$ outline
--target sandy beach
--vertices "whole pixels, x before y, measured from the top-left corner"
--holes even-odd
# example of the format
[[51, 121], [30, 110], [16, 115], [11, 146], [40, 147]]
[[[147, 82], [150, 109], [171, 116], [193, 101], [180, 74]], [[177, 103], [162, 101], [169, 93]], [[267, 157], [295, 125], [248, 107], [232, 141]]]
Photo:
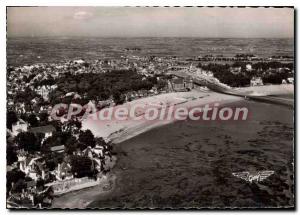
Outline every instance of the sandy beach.
[[[194, 90], [189, 92], [177, 92], [164, 94], [135, 100], [117, 107], [125, 107], [128, 109], [137, 104], [141, 104], [150, 107], [156, 106], [158, 110], [164, 104], [171, 106], [191, 108], [194, 107], [203, 106], [207, 104], [219, 103], [220, 106], [243, 100], [243, 98], [209, 91], [198, 90]], [[176, 120], [157, 120], [153, 121], [137, 120], [124, 120], [120, 121], [116, 120], [108, 120], [104, 121], [100, 120], [96, 120], [91, 117], [89, 117], [82, 122], [82, 130], [90, 129], [94, 135], [110, 139], [115, 143], [119, 143], [149, 130], [158, 127], [172, 123]], [[294, 91], [294, 85], [270, 85], [266, 86], [258, 86], [241, 88], [237, 89], [243, 92], [248, 92], [252, 95], [260, 96], [275, 95], [291, 95]], [[112, 107], [108, 109], [114, 108]]]
[[[175, 119], [165, 120], [155, 120], [151, 121], [143, 120], [124, 120], [120, 121], [116, 120], [108, 120], [104, 121], [98, 120], [94, 120], [93, 117], [89, 117], [82, 122], [82, 129], [90, 129], [95, 136], [99, 136], [110, 139], [115, 143], [119, 143], [151, 129], [175, 122]], [[156, 107], [160, 113], [160, 108], [162, 103], [171, 106], [191, 108], [194, 107], [203, 106], [206, 104], [218, 103], [221, 105], [225, 105], [226, 103], [230, 103], [241, 100], [241, 98], [233, 96], [220, 94], [219, 93], [198, 91], [195, 91], [188, 92], [183, 92], [163, 94], [151, 97], [139, 99], [122, 105], [122, 107], [125, 107], [129, 109], [136, 104], [141, 104], [146, 106], [144, 107]], [[138, 113], [141, 115], [144, 113]]]

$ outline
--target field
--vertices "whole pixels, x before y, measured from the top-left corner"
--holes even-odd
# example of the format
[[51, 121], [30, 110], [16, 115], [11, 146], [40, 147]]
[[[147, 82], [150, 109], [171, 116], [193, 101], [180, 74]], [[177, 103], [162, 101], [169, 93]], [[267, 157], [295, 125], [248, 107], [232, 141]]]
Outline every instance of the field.
[[[166, 38], [113, 38], [109, 38], [61, 37], [43, 37], [37, 38], [25, 37], [7, 38], [7, 56], [8, 66], [12, 66], [39, 63], [62, 62], [69, 60], [83, 58], [89, 60], [108, 58], [119, 59], [122, 55], [153, 56], [175, 56], [187, 58], [196, 56], [213, 55], [233, 56], [239, 53], [250, 53], [262, 57], [269, 57], [275, 55], [286, 55], [293, 56], [293, 39], [284, 39], [242, 38], [179, 38], [174, 37]], [[124, 51], [127, 48], [137, 48], [139, 49], [128, 52]]]

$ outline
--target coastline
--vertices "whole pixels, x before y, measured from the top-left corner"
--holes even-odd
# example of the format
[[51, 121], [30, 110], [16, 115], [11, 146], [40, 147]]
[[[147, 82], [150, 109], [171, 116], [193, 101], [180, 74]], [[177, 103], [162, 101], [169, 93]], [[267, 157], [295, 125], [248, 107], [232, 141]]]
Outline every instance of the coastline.
[[[117, 177], [116, 188], [107, 195], [96, 198], [87, 208], [125, 208], [129, 209], [172, 208], [232, 207], [255, 207], [259, 204], [263, 207], [271, 207], [294, 206], [292, 194], [293, 182], [291, 178], [293, 166], [292, 162], [293, 158], [293, 126], [292, 122], [293, 114], [292, 110], [283, 106], [244, 100], [230, 105], [246, 105], [253, 113], [249, 120], [236, 122], [222, 122], [212, 121], [201, 123], [194, 121], [177, 122], [150, 130], [116, 145], [115, 149], [118, 155], [118, 161], [113, 170]], [[276, 173], [266, 181], [263, 187], [255, 185], [251, 186], [241, 179], [232, 176], [232, 172], [249, 171], [259, 171], [262, 170], [271, 170]]]
[[[82, 128], [83, 130], [87, 129], [91, 130], [94, 135], [102, 137], [110, 140], [114, 143], [119, 143], [151, 129], [172, 123], [176, 120], [172, 119], [166, 120], [155, 120], [151, 121], [141, 120], [122, 120], [124, 121], [110, 120], [102, 121], [93, 119], [93, 117], [89, 117], [82, 122]], [[142, 104], [149, 108], [152, 104], [156, 105], [159, 113], [160, 113], [161, 102], [168, 105], [168, 106], [172, 106], [190, 108], [201, 106], [208, 104], [218, 103], [222, 106], [233, 102], [243, 100], [243, 98], [238, 97], [229, 95], [221, 94], [213, 92], [206, 92], [194, 90], [195, 91], [163, 94], [155, 96], [140, 99], [129, 102], [117, 107], [124, 107], [129, 108], [136, 104]]]
[[[94, 205], [95, 200], [103, 199], [107, 196], [109, 196], [115, 191], [116, 185], [116, 180], [122, 180], [118, 176], [123, 173], [119, 172], [121, 171], [129, 169], [117, 163], [116, 166], [108, 176], [107, 182], [111, 184], [110, 189], [104, 189], [103, 185], [101, 185], [72, 192], [56, 198], [52, 207], [53, 208], [74, 208], [78, 209], [89, 208], [100, 208]], [[175, 120], [171, 121], [157, 121], [153, 123], [141, 122], [137, 123], [125, 124], [126, 125], [125, 129], [120, 129], [120, 124], [118, 124], [118, 130], [112, 132], [106, 137], [110, 137], [113, 143], [118, 145], [121, 143], [131, 141], [128, 139], [135, 139], [141, 134], [146, 133], [150, 131], [157, 130], [161, 127], [168, 124], [174, 124]], [[232, 96], [211, 92], [207, 93], [208, 92], [196, 92], [201, 94], [201, 98], [190, 100], [187, 102], [179, 104], [179, 105], [187, 107], [191, 107], [196, 106], [207, 104], [213, 102], [218, 102], [222, 105], [230, 105], [241, 102], [243, 102], [243, 98]], [[283, 93], [282, 89], [278, 89], [278, 87], [274, 86], [265, 89], [258, 87], [254, 88], [257, 92], [264, 93], [264, 95], [268, 95], [272, 94], [276, 95], [279, 90], [281, 94]], [[291, 90], [289, 87], [283, 94], [290, 94]], [[279, 88], [286, 87], [286, 86], [279, 85]], [[112, 128], [114, 124], [110, 124], [110, 128]], [[205, 94], [209, 94], [209, 96], [204, 96]], [[252, 90], [253, 88], [248, 88]], [[101, 130], [100, 128], [97, 129]]]
[[94, 201], [95, 198], [99, 198], [100, 196], [104, 196], [112, 191], [115, 187], [116, 175], [110, 173], [104, 176], [103, 175], [104, 179], [101, 184], [92, 187], [86, 188], [79, 190], [70, 192], [59, 196], [54, 198], [51, 208], [54, 209], [58, 208], [61, 209], [85, 209], [90, 203]]
[[[95, 120], [89, 117], [82, 122], [82, 130], [90, 129], [94, 135], [109, 139], [116, 144], [124, 141], [154, 128], [169, 124], [174, 123], [175, 119], [167, 120], [156, 120], [152, 121], [138, 120], [128, 120], [118, 121], [114, 120], [106, 121]], [[229, 95], [227, 95], [210, 91], [192, 90], [194, 91], [186, 92], [168, 93], [140, 99], [120, 105], [127, 108], [137, 103], [146, 105], [153, 104], [157, 105], [159, 110], [161, 102], [178, 107], [192, 108], [194, 107], [203, 106], [206, 104], [219, 103], [220, 106], [243, 100], [245, 98]], [[294, 93], [294, 85], [267, 85], [261, 86], [238, 88], [241, 92], [249, 92], [251, 95], [260, 96], [292, 94]]]

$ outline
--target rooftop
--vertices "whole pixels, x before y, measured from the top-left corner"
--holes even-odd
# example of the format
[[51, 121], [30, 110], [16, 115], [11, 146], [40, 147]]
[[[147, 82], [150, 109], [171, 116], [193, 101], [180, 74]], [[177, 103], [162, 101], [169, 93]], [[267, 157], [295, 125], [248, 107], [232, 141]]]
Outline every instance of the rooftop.
[[61, 145], [57, 146], [51, 147], [51, 151], [61, 151], [65, 149], [65, 146], [64, 145]]
[[52, 125], [45, 125], [47, 126], [42, 126], [30, 128], [29, 131], [29, 132], [36, 133], [47, 133], [56, 131], [55, 127]]

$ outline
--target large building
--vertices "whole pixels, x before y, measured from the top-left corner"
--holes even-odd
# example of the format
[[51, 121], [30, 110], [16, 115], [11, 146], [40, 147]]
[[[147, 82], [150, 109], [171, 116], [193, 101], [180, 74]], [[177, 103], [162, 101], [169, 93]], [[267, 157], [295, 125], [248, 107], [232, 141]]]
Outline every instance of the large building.
[[171, 82], [172, 90], [177, 91], [183, 91], [190, 90], [194, 88], [194, 85], [192, 80], [188, 78], [182, 79], [184, 78], [174, 78]]
[[250, 81], [250, 86], [262, 86], [263, 84], [262, 78], [260, 77], [253, 77]]

